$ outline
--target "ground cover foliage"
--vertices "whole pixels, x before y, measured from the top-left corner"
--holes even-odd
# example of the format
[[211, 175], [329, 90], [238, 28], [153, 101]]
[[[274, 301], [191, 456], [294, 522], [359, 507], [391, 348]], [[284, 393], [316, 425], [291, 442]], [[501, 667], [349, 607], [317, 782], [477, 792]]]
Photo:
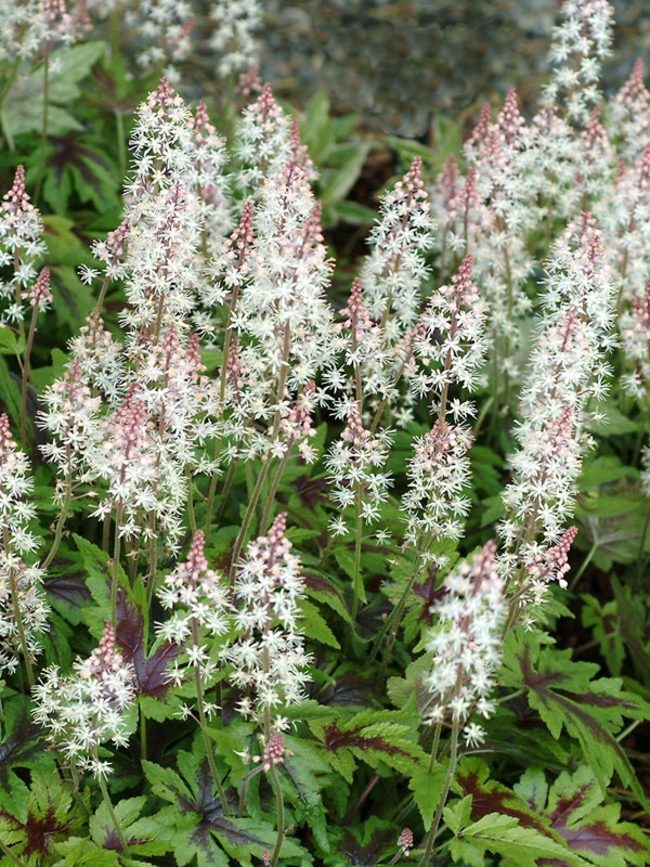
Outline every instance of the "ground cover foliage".
[[278, 100], [256, 64], [265, 10], [253, 0], [213, 4], [208, 15], [185, 4], [27, 2], [6, 4], [0, 50], [3, 196], [0, 215], [0, 863], [10, 865], [429, 865], [643, 865], [649, 863], [648, 806], [650, 467], [650, 102], [642, 61], [622, 57], [631, 74], [620, 90], [605, 99], [601, 74], [616, 24], [605, 0], [568, 0], [560, 9], [549, 52], [550, 70], [532, 111], [523, 113], [514, 88], [493, 104], [434, 119], [430, 143], [370, 133], [357, 115], [334, 115], [322, 89], [301, 110]]

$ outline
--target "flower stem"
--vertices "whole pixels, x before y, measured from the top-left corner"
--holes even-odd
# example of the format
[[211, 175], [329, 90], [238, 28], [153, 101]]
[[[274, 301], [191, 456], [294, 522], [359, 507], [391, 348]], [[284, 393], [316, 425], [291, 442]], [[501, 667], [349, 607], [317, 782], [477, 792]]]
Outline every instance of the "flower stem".
[[450, 753], [449, 766], [435, 816], [433, 822], [426, 839], [426, 846], [424, 855], [419, 864], [419, 867], [426, 867], [430, 862], [433, 852], [443, 812], [456, 768], [458, 753], [459, 720], [455, 718], [452, 724], [452, 729], [450, 741]]
[[285, 454], [280, 462], [273, 478], [264, 509], [260, 525], [260, 532], [265, 533], [271, 521], [275, 499], [280, 483], [286, 469], [290, 456], [291, 449], [293, 440], [289, 440]]
[[16, 579], [15, 569], [10, 566], [9, 570], [9, 577], [13, 612], [26, 671], [28, 681], [30, 688], [34, 686], [35, 681], [33, 669], [30, 657], [26, 634], [20, 606], [18, 583]]
[[116, 508], [114, 535], [113, 562], [112, 567], [111, 596], [111, 621], [114, 629], [117, 624], [117, 604], [119, 581], [119, 562], [121, 546], [120, 527], [122, 519], [123, 508], [121, 504]]
[[[103, 774], [99, 773], [97, 777], [100, 789], [107, 809], [114, 826], [121, 848], [122, 852], [128, 852], [128, 845], [113, 806]], [[99, 762], [99, 759], [96, 748], [93, 753], [96, 762]]]
[[[203, 686], [201, 676], [200, 666], [195, 662], [194, 669], [194, 675], [199, 721], [208, 763], [213, 780], [225, 815], [230, 815], [230, 810], [215, 761], [212, 742], [210, 738], [205, 710]], [[192, 619], [192, 633], [195, 646], [199, 645], [199, 633], [197, 620]]]
[[255, 486], [250, 498], [248, 506], [239, 532], [233, 548], [232, 559], [229, 576], [232, 581], [241, 550], [245, 541], [251, 521], [269, 471], [270, 462], [268, 457], [264, 463], [257, 478]]
[[269, 774], [271, 783], [276, 801], [277, 813], [277, 836], [275, 845], [270, 862], [270, 867], [276, 867], [279, 860], [285, 834], [285, 829], [284, 806], [283, 795], [276, 768], [273, 764]]
[[354, 627], [359, 608], [360, 598], [362, 594], [361, 557], [363, 526], [363, 521], [361, 495], [361, 490], [358, 485], [355, 495], [355, 539], [353, 591], [353, 597], [351, 611], [352, 627]]
[[38, 302], [33, 306], [22, 368], [21, 387], [21, 410], [20, 414], [21, 434], [21, 439], [24, 444], [27, 438], [27, 403], [28, 387], [31, 364], [30, 363], [36, 329], [39, 307]]

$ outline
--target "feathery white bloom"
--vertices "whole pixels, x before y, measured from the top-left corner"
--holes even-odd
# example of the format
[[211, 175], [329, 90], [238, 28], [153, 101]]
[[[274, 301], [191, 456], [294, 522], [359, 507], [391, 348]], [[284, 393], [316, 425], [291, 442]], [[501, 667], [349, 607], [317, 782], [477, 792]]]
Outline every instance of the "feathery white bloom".
[[650, 144], [648, 144], [631, 167], [621, 165], [616, 182], [605, 194], [595, 209], [595, 214], [603, 228], [608, 253], [617, 273], [621, 298], [627, 301], [642, 295], [650, 270]]
[[48, 630], [49, 609], [42, 584], [43, 572], [35, 565], [27, 565], [22, 558], [35, 550], [37, 542], [27, 527], [36, 510], [27, 500], [33, 488], [27, 456], [17, 447], [11, 432], [8, 416], [0, 413], [0, 673], [16, 671], [21, 654], [26, 653], [32, 662], [41, 651], [41, 635]]
[[215, 669], [217, 661], [211, 653], [212, 638], [223, 636], [231, 626], [229, 594], [227, 586], [222, 577], [209, 567], [204, 551], [204, 537], [202, 531], [196, 531], [187, 560], [177, 566], [175, 570], [166, 577], [158, 595], [163, 608], [172, 610], [171, 616], [158, 626], [158, 634], [166, 640], [182, 646], [190, 645], [185, 655], [178, 658], [169, 672], [170, 680], [179, 685], [187, 675], [187, 669], [197, 666], [206, 682]]
[[237, 131], [235, 143], [235, 153], [243, 165], [242, 169], [238, 174], [237, 182], [247, 196], [259, 194], [263, 179], [278, 172], [282, 165], [288, 161], [291, 155], [291, 126], [290, 119], [275, 100], [271, 87], [267, 83], [258, 98], [245, 108]]
[[619, 320], [622, 347], [626, 360], [633, 368], [632, 372], [625, 374], [622, 378], [624, 384], [629, 393], [639, 400], [643, 400], [648, 394], [650, 387], [650, 280], [646, 283], [644, 292], [634, 297], [628, 310], [624, 311]]
[[0, 325], [4, 322], [19, 323], [24, 319], [25, 311], [23, 301], [26, 296], [26, 290], [35, 282], [37, 274], [36, 264], [45, 252], [45, 245], [43, 241], [43, 227], [39, 212], [32, 204], [25, 187], [25, 175], [23, 166], [18, 166], [12, 186], [4, 196], [0, 208], [0, 266], [9, 270], [10, 275], [8, 279], [0, 280]]
[[256, 34], [261, 28], [263, 19], [263, 11], [259, 0], [213, 0], [210, 12], [211, 21], [216, 24], [210, 40], [210, 46], [218, 55], [217, 67], [220, 77], [226, 78], [235, 73], [243, 72], [255, 64], [258, 53]]
[[[432, 606], [435, 622], [425, 637], [427, 651], [431, 656], [431, 669], [422, 682], [428, 694], [423, 712], [426, 719], [436, 723], [451, 718], [462, 724], [477, 710], [485, 716], [490, 716], [494, 708], [488, 699], [496, 684], [496, 677], [501, 658], [502, 632], [507, 609], [502, 578], [497, 568], [495, 543], [490, 541], [471, 560], [460, 564], [445, 578], [443, 598]], [[471, 728], [467, 734], [476, 736], [477, 732]]]
[[471, 445], [471, 435], [465, 427], [448, 425], [444, 420], [437, 420], [430, 432], [414, 440], [414, 452], [407, 469], [408, 487], [402, 499], [401, 506], [407, 516], [406, 542], [413, 545], [423, 544], [426, 561], [428, 546], [432, 541], [445, 538], [455, 540], [461, 538], [463, 530], [463, 519], [469, 511], [470, 501], [463, 495], [471, 475], [468, 453]]
[[357, 406], [351, 405], [346, 425], [339, 439], [332, 444], [326, 459], [326, 465], [332, 484], [331, 498], [343, 510], [353, 505], [357, 498], [360, 502], [363, 519], [368, 523], [374, 522], [379, 516], [379, 509], [382, 503], [386, 501], [391, 478], [388, 474], [380, 471], [387, 461], [389, 445], [389, 434], [385, 432], [375, 434], [363, 428]]
[[[449, 389], [455, 385], [471, 393], [476, 387], [479, 373], [485, 362], [486, 348], [486, 312], [484, 303], [472, 278], [473, 259], [469, 256], [465, 258], [450, 284], [441, 286], [434, 292], [418, 322], [413, 339], [413, 350], [417, 368], [409, 377], [409, 385], [418, 397], [427, 396], [432, 400], [432, 411], [446, 412]], [[468, 414], [473, 414], [473, 408], [469, 408]]]
[[418, 314], [422, 284], [428, 275], [424, 254], [432, 246], [433, 224], [430, 205], [421, 175], [421, 160], [417, 157], [409, 170], [393, 189], [384, 195], [381, 202], [379, 217], [369, 236], [370, 252], [363, 269], [361, 279], [368, 307], [375, 321], [386, 320], [385, 325], [389, 344], [394, 344], [399, 337], [403, 328], [412, 324]]
[[599, 77], [603, 60], [610, 54], [614, 9], [606, 0], [565, 0], [561, 9], [562, 22], [554, 28], [549, 58], [553, 68], [552, 80], [544, 89], [544, 98], [548, 105], [563, 100], [568, 118], [585, 123], [592, 107], [599, 99]]
[[282, 513], [275, 520], [268, 533], [249, 545], [237, 569], [234, 591], [237, 610], [233, 620], [243, 635], [223, 652], [223, 658], [234, 667], [230, 680], [247, 694], [238, 707], [243, 714], [261, 720], [265, 711], [273, 712], [285, 705], [300, 701], [304, 696], [305, 687], [311, 678], [306, 670], [312, 657], [305, 652], [303, 638], [300, 632], [300, 602], [304, 595], [304, 582], [300, 570], [300, 562], [285, 534], [286, 518]]
[[527, 564], [535, 563], [559, 539], [574, 508], [577, 479], [581, 470], [583, 453], [592, 443], [586, 433], [587, 405], [590, 398], [599, 399], [605, 394], [608, 367], [603, 357], [612, 346], [613, 286], [610, 270], [604, 257], [600, 235], [590, 215], [584, 215], [569, 227], [555, 247], [549, 264], [544, 302], [545, 313], [529, 364], [529, 375], [522, 392], [521, 407], [522, 418], [515, 433], [520, 447], [510, 458], [512, 477], [503, 494], [506, 516], [499, 529], [507, 549], [502, 558], [504, 569], [511, 575], [523, 568], [516, 590], [525, 589]]
[[100, 643], [87, 660], [77, 658], [70, 675], [63, 675], [57, 665], [45, 670], [40, 681], [33, 689], [35, 706], [33, 710], [34, 720], [48, 730], [50, 740], [61, 749], [67, 760], [83, 770], [90, 770], [97, 776], [103, 776], [110, 772], [111, 765], [98, 759], [97, 748], [109, 740], [117, 747], [125, 746], [128, 741], [128, 733], [125, 716], [135, 697], [133, 665], [125, 662], [116, 647], [114, 629], [107, 625]]
[[629, 78], [610, 102], [609, 107], [612, 134], [621, 139], [621, 150], [624, 157], [627, 161], [632, 162], [642, 153], [646, 146], [650, 144], [650, 93], [644, 84], [644, 62], [642, 58], [638, 58]]

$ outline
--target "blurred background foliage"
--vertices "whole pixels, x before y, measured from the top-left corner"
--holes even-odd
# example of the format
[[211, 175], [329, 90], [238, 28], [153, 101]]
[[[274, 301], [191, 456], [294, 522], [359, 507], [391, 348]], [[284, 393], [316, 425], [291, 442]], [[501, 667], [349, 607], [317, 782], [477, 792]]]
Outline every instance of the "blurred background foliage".
[[[545, 61], [551, 30], [559, 14], [560, 0], [297, 0], [270, 0], [262, 43], [262, 76], [273, 84], [276, 93], [297, 105], [305, 102], [319, 87], [326, 87], [336, 113], [354, 112], [363, 115], [365, 124], [389, 134], [419, 139], [429, 135], [433, 116], [442, 111], [470, 112], [479, 100], [501, 97], [514, 83], [525, 106], [534, 100], [547, 65]], [[650, 51], [650, 20], [648, 0], [615, 0], [617, 26], [613, 53], [605, 74], [608, 88], [616, 88], [629, 73], [634, 58]]]

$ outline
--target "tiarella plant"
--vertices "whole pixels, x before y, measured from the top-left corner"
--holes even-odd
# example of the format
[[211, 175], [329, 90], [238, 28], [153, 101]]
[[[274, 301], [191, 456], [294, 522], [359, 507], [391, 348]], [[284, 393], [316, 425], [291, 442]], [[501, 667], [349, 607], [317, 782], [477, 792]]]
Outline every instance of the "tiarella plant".
[[650, 722], [650, 502], [650, 98], [640, 60], [617, 93], [603, 75], [613, 42], [613, 10], [605, 0], [565, 0], [552, 35], [548, 76], [537, 97], [504, 88], [503, 103], [468, 109], [462, 123], [434, 122], [432, 145], [372, 135], [358, 117], [330, 117], [324, 90], [297, 112], [265, 83], [258, 63], [265, 16], [279, 11], [254, 0], [0, 3], [0, 113], [3, 195], [0, 207], [0, 771], [0, 866], [308, 865], [589, 865], [601, 867], [650, 864], [647, 727]]

